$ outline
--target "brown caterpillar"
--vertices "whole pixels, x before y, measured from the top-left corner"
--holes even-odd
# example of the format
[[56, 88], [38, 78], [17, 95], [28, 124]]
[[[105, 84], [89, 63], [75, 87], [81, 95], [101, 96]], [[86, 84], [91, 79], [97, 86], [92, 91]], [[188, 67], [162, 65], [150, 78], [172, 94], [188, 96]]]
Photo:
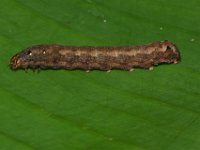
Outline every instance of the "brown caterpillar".
[[178, 63], [180, 60], [180, 53], [175, 44], [174, 44], [169, 41], [163, 41], [161, 42], [155, 42], [147, 45], [131, 46], [74, 46], [50, 45], [39, 45], [33, 46], [22, 51], [13, 56], [10, 61], [10, 65], [12, 70], [21, 69], [25, 69], [29, 68], [34, 69], [81, 69], [89, 71], [89, 70], [96, 69], [109, 71], [113, 69], [133, 70], [133, 68], [140, 68], [151, 69], [155, 65], [166, 63]]

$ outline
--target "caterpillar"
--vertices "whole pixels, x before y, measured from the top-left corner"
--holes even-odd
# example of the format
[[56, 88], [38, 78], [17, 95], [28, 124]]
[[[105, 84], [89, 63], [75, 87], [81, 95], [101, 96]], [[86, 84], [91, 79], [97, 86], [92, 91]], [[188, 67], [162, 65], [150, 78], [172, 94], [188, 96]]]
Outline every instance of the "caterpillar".
[[165, 41], [154, 42], [150, 44], [134, 46], [64, 46], [55, 44], [47, 45], [36, 45], [28, 48], [16, 54], [12, 57], [10, 61], [10, 65], [11, 69], [15, 70], [20, 69], [67, 69], [71, 70], [76, 69], [82, 69], [87, 71], [95, 69], [109, 71], [113, 69], [119, 69], [132, 71], [135, 68], [139, 68], [152, 69], [152, 67], [159, 64], [168, 63], [173, 63], [175, 64], [181, 61], [180, 53], [176, 45], [169, 41], [165, 40]]

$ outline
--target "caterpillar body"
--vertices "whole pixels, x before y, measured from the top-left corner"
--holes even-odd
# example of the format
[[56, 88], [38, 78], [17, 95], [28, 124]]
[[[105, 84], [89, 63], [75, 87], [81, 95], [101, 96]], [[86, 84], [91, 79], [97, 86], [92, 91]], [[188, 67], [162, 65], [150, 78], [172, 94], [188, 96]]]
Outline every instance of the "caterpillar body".
[[149, 44], [145, 45], [131, 46], [64, 46], [55, 44], [45, 45], [36, 45], [28, 48], [16, 54], [11, 58], [10, 62], [10, 66], [12, 70], [21, 69], [69, 69], [71, 70], [76, 69], [91, 70], [95, 69], [108, 71], [112, 69], [116, 69], [131, 70], [134, 68], [143, 68], [148, 69], [156, 65], [164, 63], [176, 63], [180, 62], [180, 53], [176, 45], [169, 41], [162, 41], [160, 42], [156, 42]]

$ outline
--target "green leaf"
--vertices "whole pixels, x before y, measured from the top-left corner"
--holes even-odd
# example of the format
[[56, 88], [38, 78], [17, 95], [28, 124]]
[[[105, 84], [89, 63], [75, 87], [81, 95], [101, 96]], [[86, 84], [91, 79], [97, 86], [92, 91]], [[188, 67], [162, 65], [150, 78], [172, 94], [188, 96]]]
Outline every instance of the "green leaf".
[[[199, 18], [200, 4], [198, 0], [189, 1], [183, 0], [156, 0], [152, 1], [124, 0], [38, 0], [31, 1], [22, 0], [2, 0], [0, 4], [0, 101], [0, 149], [5, 150], [63, 150], [90, 149], [95, 150], [110, 149], [143, 150], [200, 150], [200, 94], [199, 90], [200, 80], [199, 58], [200, 54], [199, 46], [200, 22]], [[102, 71], [93, 71], [87, 74], [83, 71], [51, 70], [43, 71], [39, 73], [20, 71], [12, 71], [9, 67], [9, 60], [14, 54], [31, 45], [43, 43], [55, 43], [67, 45], [128, 45], [143, 44], [167, 39], [177, 44], [181, 52], [182, 60], [180, 64], [174, 65], [162, 65], [157, 67], [152, 71], [138, 69], [133, 72], [115, 70], [110, 73], [106, 73]]]

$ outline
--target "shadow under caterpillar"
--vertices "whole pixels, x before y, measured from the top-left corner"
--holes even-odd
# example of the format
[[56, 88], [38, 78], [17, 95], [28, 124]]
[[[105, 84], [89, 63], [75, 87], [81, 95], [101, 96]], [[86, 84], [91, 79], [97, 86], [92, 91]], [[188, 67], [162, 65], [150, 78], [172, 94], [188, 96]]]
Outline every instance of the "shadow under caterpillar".
[[10, 65], [11, 69], [15, 70], [20, 69], [67, 69], [73, 70], [74, 69], [82, 69], [88, 71], [94, 69], [110, 71], [112, 69], [118, 69], [129, 70], [131, 71], [135, 68], [141, 68], [150, 69], [154, 66], [159, 64], [168, 63], [172, 63], [176, 64], [181, 60], [179, 51], [176, 45], [166, 40], [167, 41], [156, 42], [149, 44], [145, 45], [131, 46], [65, 46], [53, 44], [54, 45], [37, 45], [27, 48], [13, 56], [10, 61]]

